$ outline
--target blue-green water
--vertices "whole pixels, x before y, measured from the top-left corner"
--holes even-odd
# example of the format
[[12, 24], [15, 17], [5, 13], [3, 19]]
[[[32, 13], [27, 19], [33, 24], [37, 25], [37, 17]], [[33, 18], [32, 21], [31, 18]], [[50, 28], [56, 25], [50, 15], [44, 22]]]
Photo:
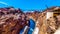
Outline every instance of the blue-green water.
[[[32, 34], [33, 30], [34, 32], [35, 25], [35, 21], [32, 19], [30, 19], [29, 22], [29, 27], [30, 27], [27, 34]], [[20, 32], [20, 34], [22, 34], [23, 30], [24, 32], [24, 27]]]

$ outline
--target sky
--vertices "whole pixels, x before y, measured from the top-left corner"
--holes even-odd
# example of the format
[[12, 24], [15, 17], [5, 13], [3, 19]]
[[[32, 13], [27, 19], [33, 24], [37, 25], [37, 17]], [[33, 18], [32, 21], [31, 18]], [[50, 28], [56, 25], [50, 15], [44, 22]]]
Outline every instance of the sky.
[[16, 8], [19, 8], [23, 10], [43, 10], [47, 8], [47, 7], [56, 6], [60, 6], [60, 0], [0, 0], [0, 7], [8, 6], [12, 6]]

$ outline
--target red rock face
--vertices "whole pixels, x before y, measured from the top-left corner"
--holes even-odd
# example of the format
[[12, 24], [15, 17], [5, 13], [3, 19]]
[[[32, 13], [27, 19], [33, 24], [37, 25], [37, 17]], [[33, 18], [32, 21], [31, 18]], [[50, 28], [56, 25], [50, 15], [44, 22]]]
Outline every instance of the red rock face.
[[[28, 22], [27, 24], [28, 20], [28, 18], [27, 20], [25, 15], [26, 14], [24, 14], [20, 12], [19, 11], [21, 10], [14, 11], [17, 9], [11, 8], [12, 9], [7, 9], [7, 12], [3, 12], [6, 10], [2, 9], [4, 10], [0, 9], [1, 10], [0, 14], [1, 12], [0, 17], [0, 34], [19, 34], [20, 30], [26, 26], [28, 26]], [[5, 7], [5, 9], [6, 9], [6, 8]], [[12, 12], [11, 13], [11, 11], [12, 11]], [[3, 15], [3, 13], [4, 13], [4, 14]], [[6, 14], [5, 15], [5, 13], [6, 13]], [[7, 13], [8, 13], [8, 14], [7, 15]]]
[[[48, 9], [45, 11], [40, 13], [39, 12], [27, 13], [26, 14], [21, 11], [20, 9], [15, 9], [13, 7], [10, 7], [10, 8], [0, 8], [0, 34], [19, 34], [20, 30], [25, 27], [24, 27], [29, 25], [28, 22], [30, 18], [31, 15], [32, 19], [36, 22], [38, 21], [38, 23], [36, 23], [37, 24], [36, 27], [38, 27], [39, 28], [39, 34], [53, 34], [57, 29], [60, 26], [60, 16], [56, 16], [56, 18], [52, 18], [52, 17], [46, 20], [46, 14], [47, 12], [51, 12], [52, 11], [53, 12], [55, 10], [54, 7], [49, 9]], [[58, 9], [56, 9], [58, 11]], [[56, 18], [58, 18], [56, 19]], [[46, 21], [48, 21], [46, 22]], [[60, 10], [60, 9], [59, 9]], [[46, 20], [46, 21], [45, 20]]]

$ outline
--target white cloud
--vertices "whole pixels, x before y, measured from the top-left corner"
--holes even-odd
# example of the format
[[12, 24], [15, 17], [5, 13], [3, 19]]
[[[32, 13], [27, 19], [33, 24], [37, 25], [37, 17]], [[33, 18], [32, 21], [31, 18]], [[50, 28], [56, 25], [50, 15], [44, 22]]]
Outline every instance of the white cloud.
[[0, 4], [9, 5], [7, 3], [0, 1]]

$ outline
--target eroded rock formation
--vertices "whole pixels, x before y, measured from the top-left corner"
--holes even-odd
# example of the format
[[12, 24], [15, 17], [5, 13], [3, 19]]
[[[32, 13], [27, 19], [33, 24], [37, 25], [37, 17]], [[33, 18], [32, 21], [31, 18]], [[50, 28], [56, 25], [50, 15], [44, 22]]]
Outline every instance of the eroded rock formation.
[[[41, 34], [54, 34], [55, 33], [58, 28], [59, 30], [60, 24], [60, 15], [59, 11], [60, 11], [60, 7], [53, 7], [48, 9], [43, 12], [36, 12], [28, 13], [24, 13], [19, 9], [15, 9], [12, 7], [8, 8], [0, 8], [0, 34], [19, 34], [20, 30], [26, 26], [29, 26], [29, 22], [28, 22], [30, 18], [34, 20], [36, 24], [35, 23], [36, 26], [34, 27], [38, 29], [38, 32], [36, 33]], [[46, 18], [47, 14], [47, 12], [53, 12], [54, 13], [53, 17], [51, 17], [47, 19], [46, 20], [47, 16]], [[35, 30], [34, 30], [33, 34], [37, 31]], [[56, 15], [56, 12], [59, 13], [59, 14]]]

